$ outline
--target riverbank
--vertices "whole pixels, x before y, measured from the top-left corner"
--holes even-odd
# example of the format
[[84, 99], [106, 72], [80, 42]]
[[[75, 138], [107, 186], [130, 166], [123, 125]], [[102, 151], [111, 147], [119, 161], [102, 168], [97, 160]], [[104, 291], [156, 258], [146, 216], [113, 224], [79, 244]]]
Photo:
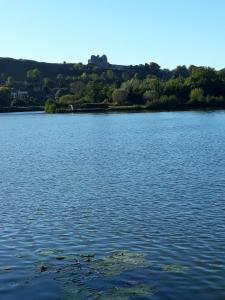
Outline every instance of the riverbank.
[[44, 111], [44, 107], [42, 106], [31, 106], [27, 107], [0, 107], [0, 113], [4, 113], [19, 112], [27, 112], [40, 111]]
[[71, 110], [70, 108], [60, 108], [56, 109], [55, 113], [62, 114], [67, 114], [72, 113], [76, 114], [85, 113], [102, 113], [121, 112], [174, 112], [181, 111], [179, 112], [186, 111], [208, 111], [225, 110], [225, 107], [214, 107], [210, 106], [204, 107], [196, 107], [184, 106], [169, 108], [155, 108], [153, 109], [143, 105], [136, 105], [134, 106], [110, 106], [106, 108], [83, 108], [75, 109]]
[[[133, 106], [110, 106], [106, 108], [83, 108], [75, 109], [71, 110], [70, 108], [59, 108], [53, 113], [60, 114], [71, 114], [94, 113], [101, 113], [122, 112], [172, 112], [181, 111], [179, 112], [186, 111], [208, 111], [225, 110], [225, 107], [188, 107], [186, 106], [170, 108], [163, 108], [153, 109], [143, 105], [135, 105]], [[44, 107], [40, 106], [34, 106], [30, 107], [0, 107], [0, 113], [26, 112], [45, 112], [45, 111]]]

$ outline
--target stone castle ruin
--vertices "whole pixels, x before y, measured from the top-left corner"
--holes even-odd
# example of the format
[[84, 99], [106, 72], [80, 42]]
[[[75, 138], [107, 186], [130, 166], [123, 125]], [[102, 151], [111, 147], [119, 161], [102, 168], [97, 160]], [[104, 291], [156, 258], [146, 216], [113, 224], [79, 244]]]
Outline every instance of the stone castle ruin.
[[105, 68], [115, 70], [124, 70], [128, 68], [128, 66], [119, 65], [111, 64], [109, 63], [106, 55], [101, 55], [103, 56], [97, 55], [92, 55], [90, 59], [88, 60], [88, 64], [90, 64], [98, 66], [101, 68]]
[[88, 60], [88, 64], [92, 64], [96, 65], [100, 67], [107, 68], [109, 64], [108, 61], [107, 56], [105, 55], [99, 56], [98, 54], [97, 56], [93, 55], [92, 55], [90, 59]]

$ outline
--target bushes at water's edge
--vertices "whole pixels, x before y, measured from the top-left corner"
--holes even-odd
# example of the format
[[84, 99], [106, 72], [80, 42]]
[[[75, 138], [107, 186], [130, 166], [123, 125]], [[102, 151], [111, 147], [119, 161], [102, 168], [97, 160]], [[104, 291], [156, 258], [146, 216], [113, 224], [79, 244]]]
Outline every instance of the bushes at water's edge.
[[178, 100], [176, 96], [171, 96], [163, 95], [165, 96], [161, 96], [159, 100], [154, 100], [148, 103], [146, 107], [147, 109], [154, 110], [167, 110], [178, 109], [182, 107], [182, 105]]
[[55, 113], [56, 111], [56, 104], [52, 99], [48, 99], [45, 104], [45, 108], [44, 108], [46, 113]]

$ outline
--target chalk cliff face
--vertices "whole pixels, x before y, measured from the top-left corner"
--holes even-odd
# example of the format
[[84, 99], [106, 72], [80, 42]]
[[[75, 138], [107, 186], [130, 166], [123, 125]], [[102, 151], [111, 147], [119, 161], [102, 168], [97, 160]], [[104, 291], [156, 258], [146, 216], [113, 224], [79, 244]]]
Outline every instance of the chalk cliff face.
[[102, 68], [104, 68], [116, 70], [124, 70], [128, 67], [126, 66], [121, 65], [117, 65], [111, 64], [109, 63], [106, 55], [98, 56], [100, 55], [94, 56], [96, 55], [92, 55], [90, 59], [88, 60], [88, 64], [93, 64], [98, 66]]

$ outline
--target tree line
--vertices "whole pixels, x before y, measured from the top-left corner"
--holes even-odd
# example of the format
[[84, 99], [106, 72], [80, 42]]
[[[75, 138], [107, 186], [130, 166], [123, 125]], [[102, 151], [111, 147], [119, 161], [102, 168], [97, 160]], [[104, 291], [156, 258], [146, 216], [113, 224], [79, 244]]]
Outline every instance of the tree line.
[[[163, 69], [156, 63], [151, 63], [142, 65], [126, 67], [122, 70], [105, 69], [92, 64], [84, 65], [79, 63], [69, 67], [67, 71], [63, 73], [55, 74], [50, 77], [45, 77], [38, 68], [27, 70], [26, 77], [23, 81], [18, 83], [11, 75], [6, 78], [1, 74], [0, 101], [0, 106], [14, 106], [45, 105], [47, 112], [54, 112], [58, 110], [69, 109], [71, 105], [79, 108], [83, 108], [101, 104], [118, 107], [123, 106], [138, 106], [153, 110], [170, 110], [194, 108], [225, 108], [225, 68], [219, 71], [209, 67], [185, 66], [179, 66], [173, 70]], [[12, 99], [12, 90], [19, 90], [23, 89], [27, 91], [27, 97], [20, 97]]]

